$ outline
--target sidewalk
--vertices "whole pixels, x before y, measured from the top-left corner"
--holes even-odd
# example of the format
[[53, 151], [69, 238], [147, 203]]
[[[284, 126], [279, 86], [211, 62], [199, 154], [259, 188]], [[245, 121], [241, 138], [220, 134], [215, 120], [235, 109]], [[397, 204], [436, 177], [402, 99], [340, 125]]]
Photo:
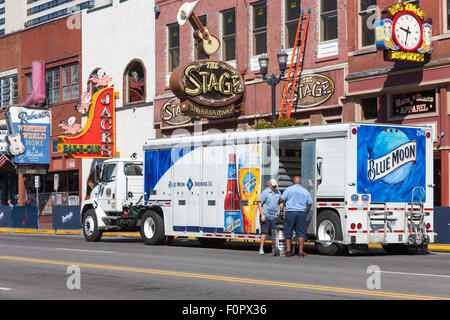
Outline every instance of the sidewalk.
[[[10, 228], [0, 228], [0, 233], [13, 233], [36, 234], [44, 234], [67, 235], [82, 235], [82, 230], [64, 230], [42, 229], [32, 229]], [[141, 237], [139, 232], [104, 232], [102, 236], [108, 236], [119, 237], [117, 236], [126, 237], [135, 237], [139, 238]], [[450, 244], [430, 244], [428, 247], [429, 250], [436, 251], [446, 251], [450, 252]], [[369, 247], [374, 248], [381, 248], [381, 244], [369, 244]], [[244, 242], [242, 241], [255, 242], [259, 242], [259, 240], [244, 240], [234, 239], [233, 241], [237, 241]], [[313, 245], [313, 242], [306, 242], [305, 244], [309, 245]], [[272, 240], [266, 240], [266, 243], [272, 243]], [[189, 239], [195, 239], [195, 237], [186, 237]]]

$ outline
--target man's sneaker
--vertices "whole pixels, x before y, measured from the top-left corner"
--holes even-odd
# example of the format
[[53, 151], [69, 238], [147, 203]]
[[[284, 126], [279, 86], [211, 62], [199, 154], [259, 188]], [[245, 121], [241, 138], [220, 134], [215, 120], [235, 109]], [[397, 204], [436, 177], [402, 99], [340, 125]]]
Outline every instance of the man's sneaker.
[[286, 251], [285, 255], [286, 257], [290, 257], [294, 255], [293, 254], [291, 251]]
[[264, 250], [262, 249], [260, 249], [259, 252], [260, 255], [264, 255]]
[[300, 252], [298, 255], [299, 258], [304, 258], [308, 255], [303, 252]]

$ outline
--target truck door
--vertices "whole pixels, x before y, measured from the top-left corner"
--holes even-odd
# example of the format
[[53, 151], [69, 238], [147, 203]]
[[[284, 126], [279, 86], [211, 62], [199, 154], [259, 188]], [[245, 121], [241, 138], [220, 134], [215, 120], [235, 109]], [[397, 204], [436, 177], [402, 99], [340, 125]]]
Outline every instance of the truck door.
[[105, 212], [110, 211], [116, 211], [116, 187], [117, 167], [117, 163], [106, 163], [103, 167], [101, 178], [101, 183], [98, 196], [98, 202], [101, 207]]
[[176, 149], [172, 150], [173, 175], [171, 183], [172, 187], [173, 225], [173, 231], [183, 231], [198, 232], [200, 229], [201, 203], [202, 193], [202, 178], [201, 174], [202, 154], [201, 156], [202, 148], [197, 148], [193, 149]]
[[313, 204], [311, 209], [307, 216], [307, 222], [308, 226], [307, 231], [308, 234], [315, 234], [316, 226], [316, 198], [315, 196], [317, 183], [317, 179], [316, 175], [319, 173], [317, 169], [316, 148], [316, 141], [303, 141], [301, 144], [301, 170], [302, 186], [308, 190], [310, 194], [313, 201]]

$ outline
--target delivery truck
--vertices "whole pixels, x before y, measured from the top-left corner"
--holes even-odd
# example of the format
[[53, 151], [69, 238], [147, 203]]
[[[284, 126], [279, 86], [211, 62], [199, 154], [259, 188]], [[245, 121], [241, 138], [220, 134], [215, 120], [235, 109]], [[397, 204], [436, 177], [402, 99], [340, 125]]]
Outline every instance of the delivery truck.
[[170, 242], [176, 236], [195, 237], [204, 245], [218, 245], [232, 239], [249, 240], [260, 240], [260, 225], [258, 207], [259, 196], [272, 178], [277, 179], [280, 192], [291, 185], [294, 176], [301, 176], [303, 185], [311, 194], [313, 205], [307, 216], [307, 241], [314, 242], [319, 252], [326, 255], [338, 255], [349, 249], [367, 248], [370, 243], [380, 243], [386, 251], [402, 253], [413, 252], [435, 241], [437, 236], [433, 228], [433, 133], [431, 127], [384, 124], [341, 123], [334, 124], [187, 136], [147, 140], [143, 147], [145, 159], [127, 158], [115, 158], [103, 162], [97, 185], [81, 206], [81, 220], [85, 240], [98, 241], [104, 231], [139, 231], [145, 244], [162, 244]]

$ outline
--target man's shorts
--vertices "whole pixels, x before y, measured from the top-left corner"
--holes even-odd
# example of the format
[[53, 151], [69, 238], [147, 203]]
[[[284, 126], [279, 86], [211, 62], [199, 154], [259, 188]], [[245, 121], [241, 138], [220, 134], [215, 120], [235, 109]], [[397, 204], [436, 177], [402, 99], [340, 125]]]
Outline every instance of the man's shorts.
[[303, 239], [306, 235], [306, 213], [301, 211], [290, 211], [285, 213], [284, 228], [284, 230], [285, 238], [290, 239], [292, 238], [293, 233], [293, 229], [295, 229], [296, 235], [298, 237], [302, 237]]
[[263, 222], [260, 220], [261, 229], [261, 233], [264, 234], [272, 234], [272, 230], [276, 229], [275, 228], [275, 217], [270, 219], [266, 217], [266, 221], [264, 222]]

